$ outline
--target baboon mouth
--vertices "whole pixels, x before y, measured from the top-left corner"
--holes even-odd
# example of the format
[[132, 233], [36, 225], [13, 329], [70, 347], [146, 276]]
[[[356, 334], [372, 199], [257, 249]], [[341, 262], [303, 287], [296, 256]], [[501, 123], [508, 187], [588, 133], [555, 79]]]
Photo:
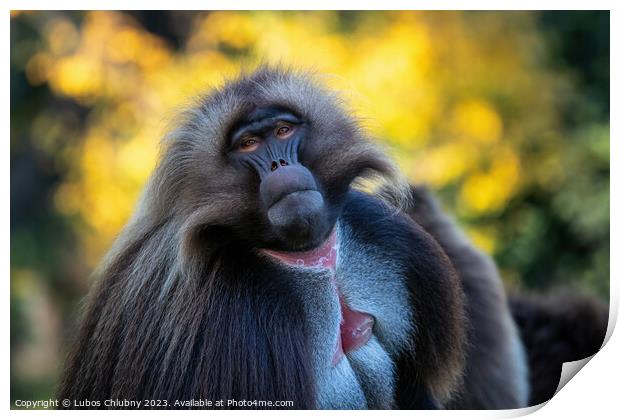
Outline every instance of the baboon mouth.
[[278, 251], [265, 249], [263, 252], [281, 262], [287, 265], [309, 268], [328, 268], [335, 267], [337, 255], [337, 249], [336, 228], [334, 228], [326, 239], [319, 245], [311, 249], [299, 251]]
[[290, 195], [298, 193], [311, 192], [316, 192], [320, 194], [321, 193], [317, 190], [312, 188], [303, 188], [303, 189], [288, 191], [283, 191], [273, 202], [269, 207], [269, 209], [273, 208], [275, 206]]

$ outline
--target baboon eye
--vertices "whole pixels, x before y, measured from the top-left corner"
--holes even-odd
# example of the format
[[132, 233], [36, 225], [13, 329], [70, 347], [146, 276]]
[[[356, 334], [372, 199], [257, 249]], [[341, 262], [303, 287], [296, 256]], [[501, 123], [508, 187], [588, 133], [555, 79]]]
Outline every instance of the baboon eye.
[[275, 131], [275, 135], [279, 138], [283, 139], [287, 138], [294, 132], [294, 128], [292, 125], [286, 124], [280, 124], [276, 129]]
[[242, 140], [239, 146], [239, 150], [245, 152], [251, 152], [257, 149], [260, 143], [260, 139], [256, 137], [249, 137]]

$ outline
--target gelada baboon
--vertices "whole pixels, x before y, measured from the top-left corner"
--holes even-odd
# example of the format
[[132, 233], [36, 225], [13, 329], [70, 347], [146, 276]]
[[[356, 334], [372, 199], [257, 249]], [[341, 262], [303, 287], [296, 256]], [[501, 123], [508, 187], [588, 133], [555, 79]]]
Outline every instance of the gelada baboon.
[[[278, 401], [292, 401], [292, 408], [510, 408], [527, 406], [529, 395], [527, 356], [493, 262], [474, 249], [423, 189], [411, 195], [394, 165], [370, 140], [333, 93], [322, 87], [310, 74], [264, 67], [204, 96], [183, 114], [175, 129], [165, 137], [163, 154], [131, 219], [98, 270], [76, 343], [67, 363], [57, 396], [79, 407], [82, 401], [155, 401], [156, 408], [200, 407], [200, 401], [224, 401], [223, 408], [277, 408]], [[363, 177], [381, 177], [390, 188], [374, 196], [351, 187]]]

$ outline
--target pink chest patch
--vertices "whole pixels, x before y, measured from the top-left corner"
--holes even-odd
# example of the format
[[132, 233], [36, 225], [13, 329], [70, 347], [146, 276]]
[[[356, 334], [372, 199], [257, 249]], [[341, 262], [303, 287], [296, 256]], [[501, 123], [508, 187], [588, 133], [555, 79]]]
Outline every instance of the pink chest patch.
[[335, 283], [335, 275], [338, 249], [336, 229], [330, 236], [323, 245], [310, 251], [289, 253], [269, 250], [262, 251], [285, 264], [300, 267], [329, 269], [332, 273], [332, 281], [340, 303], [341, 314], [340, 333], [333, 358], [334, 366], [338, 364], [344, 355], [366, 344], [372, 335], [374, 319], [371, 315], [353, 310], [346, 304]]

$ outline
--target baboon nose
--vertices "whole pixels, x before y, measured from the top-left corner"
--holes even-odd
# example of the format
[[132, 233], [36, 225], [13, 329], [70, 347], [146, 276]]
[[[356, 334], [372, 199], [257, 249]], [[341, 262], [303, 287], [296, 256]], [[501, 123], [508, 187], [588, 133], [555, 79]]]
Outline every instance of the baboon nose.
[[282, 159], [277, 160], [279, 161], [272, 161], [271, 166], [270, 168], [272, 172], [279, 168], [280, 167], [288, 166], [289, 164], [286, 160]]
[[290, 165], [285, 160], [283, 165], [276, 161], [273, 161], [271, 166], [272, 170], [263, 179], [260, 186], [260, 196], [266, 208], [270, 207], [283, 197], [288, 194], [298, 191], [311, 190], [318, 190], [317, 185], [310, 171], [301, 165]]

